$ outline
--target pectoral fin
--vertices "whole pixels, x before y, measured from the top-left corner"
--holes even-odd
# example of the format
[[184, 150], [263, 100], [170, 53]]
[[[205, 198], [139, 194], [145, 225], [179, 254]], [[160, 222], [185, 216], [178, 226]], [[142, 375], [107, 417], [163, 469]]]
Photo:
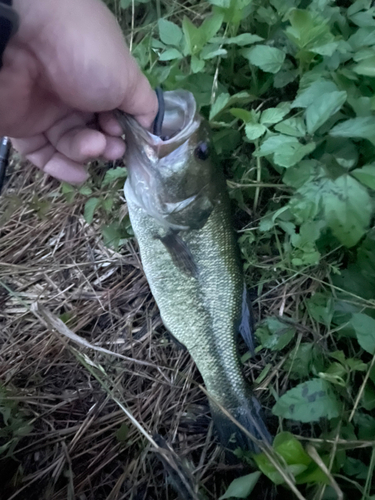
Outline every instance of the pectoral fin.
[[251, 304], [249, 298], [248, 292], [245, 283], [244, 285], [243, 295], [242, 302], [242, 314], [239, 327], [239, 331], [247, 346], [251, 353], [254, 354], [254, 348], [255, 350], [254, 341], [254, 321], [251, 308]]
[[190, 250], [187, 245], [182, 239], [177, 232], [173, 231], [169, 231], [165, 236], [159, 238], [169, 253], [176, 267], [186, 274], [194, 277], [198, 275], [198, 270]]

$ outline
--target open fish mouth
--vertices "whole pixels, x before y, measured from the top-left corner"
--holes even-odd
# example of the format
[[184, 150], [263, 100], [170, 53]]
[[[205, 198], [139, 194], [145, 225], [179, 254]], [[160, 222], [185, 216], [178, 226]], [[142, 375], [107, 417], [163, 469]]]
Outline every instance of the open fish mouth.
[[[144, 154], [152, 164], [169, 155], [189, 139], [199, 127], [201, 120], [197, 112], [197, 106], [193, 95], [189, 91], [180, 90], [178, 91], [166, 91], [159, 95], [159, 112], [161, 101], [164, 108], [161, 119], [153, 129], [153, 133], [145, 129], [131, 116], [125, 114], [118, 110], [115, 111], [116, 117], [119, 121], [129, 142], [143, 149]], [[156, 119], [160, 118], [160, 113]]]

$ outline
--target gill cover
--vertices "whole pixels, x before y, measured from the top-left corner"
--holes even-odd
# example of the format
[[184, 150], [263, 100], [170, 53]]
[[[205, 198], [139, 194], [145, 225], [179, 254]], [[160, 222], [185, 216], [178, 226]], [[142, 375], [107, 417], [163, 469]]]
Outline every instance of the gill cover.
[[198, 113], [194, 97], [190, 92], [179, 90], [164, 93], [164, 117], [160, 130], [160, 136], [155, 135], [142, 127], [130, 116], [117, 111], [117, 116], [125, 132], [127, 147], [125, 157], [128, 174], [125, 190], [125, 196], [144, 209], [149, 215], [158, 220], [165, 229], [172, 229], [176, 231], [202, 228], [214, 207], [217, 191], [214, 173], [214, 165], [211, 160], [209, 130], [206, 124]]

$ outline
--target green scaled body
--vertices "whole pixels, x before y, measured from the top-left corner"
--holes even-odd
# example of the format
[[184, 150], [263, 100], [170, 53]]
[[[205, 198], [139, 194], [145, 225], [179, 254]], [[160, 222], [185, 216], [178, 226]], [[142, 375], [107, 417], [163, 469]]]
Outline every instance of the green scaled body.
[[[221, 411], [220, 406], [224, 407], [237, 421], [257, 439], [269, 443], [270, 436], [260, 414], [260, 407], [243, 375], [237, 349], [238, 334], [240, 330], [251, 348], [250, 314], [238, 251], [231, 224], [228, 195], [223, 174], [212, 157], [208, 160], [207, 149], [203, 141], [207, 141], [206, 127], [196, 113], [194, 101], [190, 120], [181, 125], [182, 132], [175, 134], [176, 139], [163, 140], [151, 135], [151, 139], [133, 122], [126, 119], [123, 124], [129, 138], [127, 158], [129, 177], [124, 187], [131, 223], [140, 248], [141, 259], [151, 290], [159, 308], [164, 325], [177, 340], [186, 347], [199, 369], [210, 397], [210, 407], [221, 442], [226, 446], [234, 447], [239, 446], [259, 451], [258, 447]], [[185, 93], [170, 92], [170, 122], [179, 123], [175, 117], [184, 105]]]

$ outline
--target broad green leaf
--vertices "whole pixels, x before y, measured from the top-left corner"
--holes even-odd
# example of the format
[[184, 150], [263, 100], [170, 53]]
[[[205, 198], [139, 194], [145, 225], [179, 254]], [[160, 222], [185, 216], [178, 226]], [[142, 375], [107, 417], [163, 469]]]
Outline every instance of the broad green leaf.
[[375, 389], [374, 385], [370, 382], [369, 381], [366, 385], [362, 398], [362, 404], [364, 408], [368, 411], [371, 411], [375, 409]]
[[296, 329], [292, 326], [284, 323], [275, 318], [267, 318], [264, 323], [264, 325], [260, 326], [256, 331], [256, 335], [260, 342], [262, 347], [271, 349], [272, 351], [276, 351], [281, 350], [287, 346], [296, 334]]
[[278, 454], [280, 454], [288, 465], [295, 464], [302, 464], [307, 466], [313, 461], [310, 457], [305, 451], [300, 441], [289, 432], [284, 431], [278, 434], [275, 438], [273, 443], [273, 447]]
[[92, 194], [92, 190], [89, 186], [85, 185], [81, 187], [78, 192], [83, 195], [86, 196], [90, 196]]
[[232, 498], [248, 498], [260, 478], [261, 472], [257, 471], [247, 475], [237, 478], [232, 481], [224, 495], [220, 496], [218, 500], [222, 500]]
[[267, 130], [267, 128], [263, 125], [259, 123], [247, 123], [245, 127], [245, 132], [248, 139], [252, 141], [257, 139], [263, 135]]
[[198, 29], [187, 17], [184, 17], [182, 25], [182, 29], [185, 36], [186, 48], [186, 55], [193, 55], [200, 51], [204, 44], [202, 41], [202, 38]]
[[362, 413], [357, 411], [354, 417], [355, 422], [358, 427], [358, 438], [362, 440], [373, 440], [375, 433], [375, 418], [365, 413]]
[[245, 110], [241, 108], [232, 108], [231, 110], [230, 108], [230, 113], [237, 118], [245, 122], [249, 122], [252, 120], [252, 116], [250, 111]]
[[351, 457], [347, 457], [344, 465], [343, 470], [344, 474], [345, 474], [349, 476], [355, 477], [358, 479], [366, 479], [368, 475], [369, 467], [367, 466], [361, 461], [357, 459]]
[[292, 143], [288, 143], [277, 151], [274, 155], [274, 160], [276, 164], [283, 167], [288, 168], [295, 165], [301, 161], [304, 157], [310, 154], [314, 150], [316, 146], [314, 142], [303, 145], [297, 141], [298, 142]]
[[166, 50], [159, 56], [159, 60], [162, 61], [166, 61], [180, 59], [184, 58], [180, 51], [175, 48], [170, 48]]
[[355, 331], [358, 342], [363, 349], [367, 352], [371, 354], [375, 354], [375, 319], [365, 314], [360, 313], [356, 313], [352, 315], [351, 323]]
[[375, 116], [367, 116], [365, 117], [359, 117], [347, 120], [339, 123], [329, 132], [331, 136], [336, 137], [342, 137], [353, 138], [366, 139], [370, 140], [375, 145]]
[[102, 187], [104, 187], [120, 179], [126, 179], [127, 175], [127, 171], [126, 168], [122, 167], [117, 167], [113, 169], [109, 169], [106, 173], [102, 183]]
[[303, 422], [316, 422], [323, 418], [331, 419], [340, 416], [341, 406], [339, 401], [336, 397], [329, 383], [320, 379], [314, 379], [298, 385], [281, 396], [273, 408], [273, 413], [277, 416]]
[[298, 9], [293, 9], [289, 15], [291, 26], [286, 29], [286, 33], [289, 39], [296, 44], [298, 48], [305, 51], [309, 51], [325, 45], [334, 42], [334, 37], [330, 32], [327, 20], [324, 19], [320, 16], [306, 10]]
[[266, 72], [272, 73], [276, 73], [280, 70], [285, 59], [285, 53], [279, 49], [265, 45], [258, 45], [248, 49], [243, 49], [241, 53], [244, 57], [248, 59], [250, 63]]
[[227, 52], [226, 50], [215, 45], [210, 44], [205, 46], [202, 50], [200, 55], [201, 59], [208, 60], [212, 59], [219, 56], [224, 56], [228, 53]]
[[372, 207], [371, 200], [366, 188], [361, 185], [352, 177], [345, 174], [330, 182], [328, 186], [329, 190], [322, 198], [326, 220], [333, 233], [340, 241], [345, 246], [349, 248], [355, 245], [365, 233], [369, 225], [372, 212]]
[[332, 319], [334, 312], [334, 303], [332, 295], [318, 292], [314, 294], [311, 298], [307, 299], [306, 303], [308, 311], [315, 320], [316, 321], [325, 325], [329, 328], [331, 324]]
[[216, 10], [210, 17], [206, 17], [199, 29], [202, 33], [203, 39], [205, 44], [213, 38], [217, 33], [221, 27], [223, 22], [223, 18], [224, 18], [223, 14]]
[[183, 33], [180, 27], [176, 25], [176, 24], [165, 19], [161, 18], [158, 21], [159, 34], [161, 41], [167, 45], [171, 45], [177, 47], [179, 47], [183, 37]]
[[229, 93], [223, 93], [219, 95], [218, 96], [213, 104], [212, 104], [210, 112], [209, 119], [211, 120], [219, 114], [227, 105], [229, 103], [230, 95]]
[[205, 64], [204, 60], [199, 59], [197, 56], [193, 55], [191, 58], [191, 71], [194, 73], [198, 73], [202, 71], [205, 65]]
[[306, 134], [306, 128], [304, 120], [302, 117], [291, 117], [277, 124], [274, 129], [282, 134], [284, 134], [296, 137], [304, 137]]
[[358, 50], [362, 48], [367, 46], [371, 46], [375, 45], [375, 30], [370, 27], [363, 27], [356, 30], [354, 34], [348, 39], [349, 44], [351, 45], [354, 50]]
[[289, 144], [287, 143], [294, 144], [299, 144], [298, 140], [293, 137], [289, 137], [281, 134], [276, 135], [272, 136], [265, 140], [262, 144], [256, 156], [266, 156], [275, 153], [284, 145]]
[[265, 140], [257, 152], [254, 153], [255, 156], [266, 156], [274, 153], [274, 159], [275, 163], [283, 167], [287, 168], [295, 165], [315, 149], [315, 143], [311, 143], [304, 145], [299, 142], [295, 137], [291, 137], [279, 134]]
[[263, 111], [261, 116], [260, 123], [267, 126], [280, 122], [288, 112], [289, 111], [281, 108], [269, 108], [264, 111]]
[[[231, 96], [225, 92], [218, 95], [214, 103], [211, 107], [209, 118], [211, 120], [217, 116], [225, 109], [232, 105], [239, 103], [245, 104], [250, 102], [254, 100], [254, 96], [252, 96], [246, 92], [240, 92]], [[244, 113], [248, 113], [249, 118], [245, 121], [252, 120], [252, 113], [245, 110], [240, 110]]]
[[338, 91], [337, 86], [333, 82], [326, 80], [319, 80], [313, 82], [310, 86], [299, 92], [297, 97], [292, 104], [292, 108], [300, 107], [302, 108], [306, 108], [314, 103], [316, 99], [325, 94], [329, 94]]
[[366, 58], [357, 64], [353, 67], [353, 71], [358, 74], [371, 77], [375, 77], [375, 54], [374, 56]]
[[356, 170], [351, 171], [351, 175], [353, 176], [363, 184], [368, 187], [374, 190], [375, 190], [375, 164], [368, 164], [359, 169], [354, 169]]
[[87, 223], [90, 224], [92, 223], [95, 211], [100, 202], [100, 199], [98, 198], [93, 197], [88, 200], [85, 204], [84, 211], [84, 217]]
[[243, 33], [239, 35], [234, 37], [228, 38], [221, 38], [217, 37], [210, 40], [213, 43], [217, 43], [225, 45], [226, 44], [234, 44], [238, 46], [244, 46], [253, 44], [258, 42], [263, 41], [263, 38], [255, 34], [245, 33]]
[[120, 427], [116, 432], [115, 434], [117, 441], [121, 442], [125, 442], [126, 441], [130, 430], [127, 424], [126, 423], [122, 423]]
[[348, 94], [344, 91], [334, 91], [336, 92], [326, 93], [316, 98], [312, 104], [310, 104], [306, 110], [306, 123], [308, 132], [312, 134], [321, 126], [333, 115], [338, 112], [346, 100]]
[[294, 380], [297, 379], [304, 379], [309, 375], [314, 362], [314, 359], [316, 356], [314, 344], [305, 342], [300, 344], [292, 350], [287, 359], [284, 365], [285, 370], [287, 371], [290, 378]]

